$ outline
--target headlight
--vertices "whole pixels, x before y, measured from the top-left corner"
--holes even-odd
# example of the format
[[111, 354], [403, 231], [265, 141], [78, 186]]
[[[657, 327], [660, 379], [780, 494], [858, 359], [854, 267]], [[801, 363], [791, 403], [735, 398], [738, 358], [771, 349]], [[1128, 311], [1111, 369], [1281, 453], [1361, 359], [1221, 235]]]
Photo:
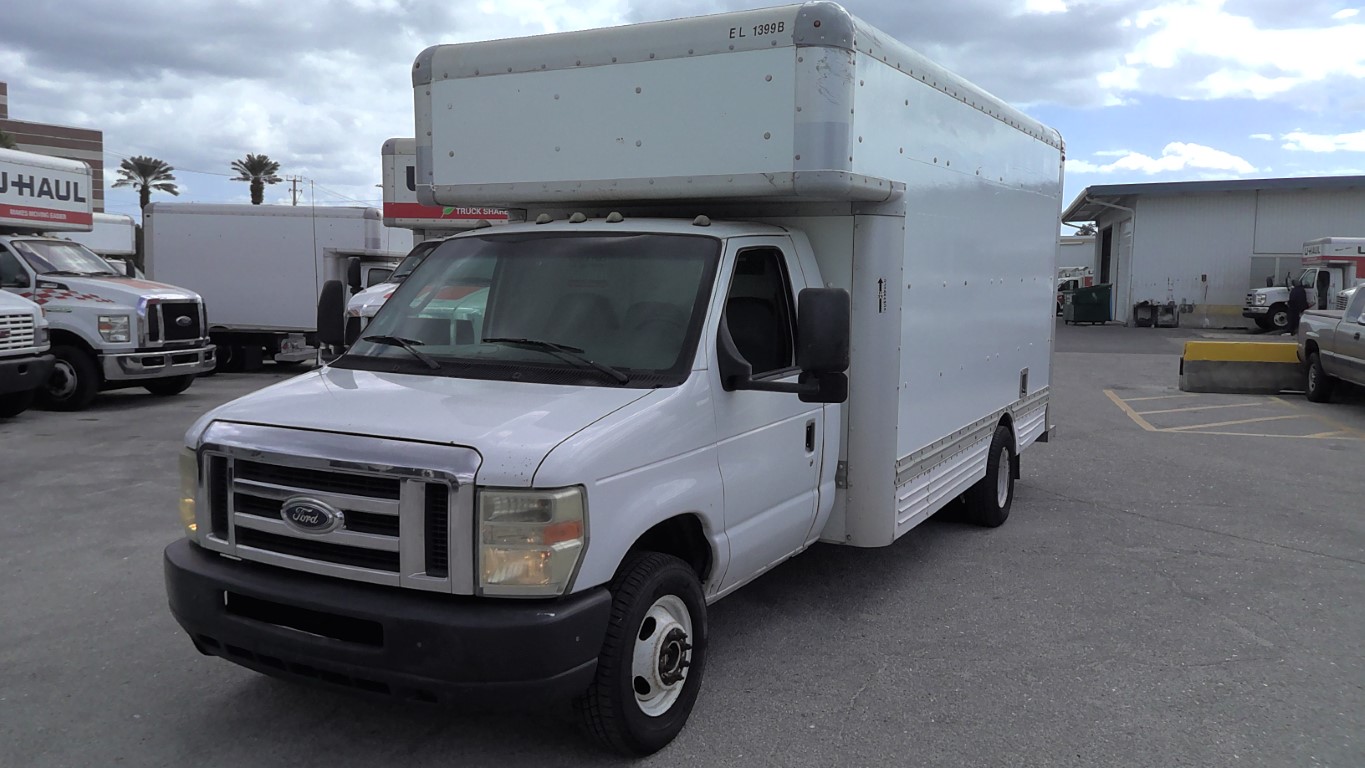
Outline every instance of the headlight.
[[98, 320], [98, 329], [101, 336], [106, 342], [129, 342], [131, 338], [131, 326], [130, 317], [126, 315], [99, 315]]
[[50, 329], [48, 325], [36, 326], [34, 342], [35, 342], [35, 346], [42, 346], [50, 343]]
[[1264, 294], [1257, 294], [1255, 300], [1257, 305], [1265, 305], [1268, 297]]
[[193, 537], [197, 531], [196, 514], [196, 499], [198, 488], [198, 460], [194, 451], [187, 448], [180, 453], [179, 462], [180, 487], [179, 500], [179, 514], [187, 535]]
[[558, 596], [565, 592], [573, 576], [586, 542], [585, 499], [581, 487], [550, 490], [481, 489], [478, 496], [478, 557], [480, 594], [500, 596]]

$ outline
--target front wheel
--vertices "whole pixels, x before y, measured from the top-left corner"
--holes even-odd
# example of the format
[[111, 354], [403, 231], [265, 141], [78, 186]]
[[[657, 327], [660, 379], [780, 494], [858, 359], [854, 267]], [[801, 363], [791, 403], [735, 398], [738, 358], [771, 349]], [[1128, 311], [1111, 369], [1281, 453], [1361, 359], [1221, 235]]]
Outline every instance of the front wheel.
[[16, 416], [29, 408], [32, 404], [35, 398], [34, 390], [23, 391], [0, 395], [0, 418], [8, 418]]
[[654, 753], [672, 741], [683, 728], [696, 701], [704, 669], [707, 629], [704, 597], [696, 573], [679, 558], [659, 553], [641, 553], [626, 561], [612, 583], [613, 604], [610, 621], [593, 683], [574, 703], [587, 733], [609, 748], [628, 755], [642, 756]]
[[989, 448], [986, 476], [970, 488], [965, 495], [968, 519], [972, 522], [987, 527], [997, 527], [1003, 524], [1009, 516], [1014, 493], [1014, 466], [1015, 458], [1012, 432], [1002, 424], [995, 431]]
[[56, 362], [46, 385], [39, 394], [40, 405], [50, 410], [77, 411], [89, 407], [97, 395], [101, 385], [99, 369], [94, 358], [82, 348], [69, 345], [54, 345], [51, 350]]
[[182, 393], [192, 385], [196, 377], [192, 374], [156, 379], [146, 382], [143, 386], [149, 393], [159, 396], [172, 396]]
[[1307, 377], [1306, 394], [1308, 400], [1313, 402], [1324, 403], [1330, 400], [1335, 381], [1330, 375], [1326, 373], [1322, 366], [1319, 353], [1314, 352], [1309, 357], [1309, 364]]
[[1289, 326], [1289, 312], [1286, 306], [1277, 304], [1271, 307], [1267, 317], [1272, 329], [1279, 330], [1286, 330]]

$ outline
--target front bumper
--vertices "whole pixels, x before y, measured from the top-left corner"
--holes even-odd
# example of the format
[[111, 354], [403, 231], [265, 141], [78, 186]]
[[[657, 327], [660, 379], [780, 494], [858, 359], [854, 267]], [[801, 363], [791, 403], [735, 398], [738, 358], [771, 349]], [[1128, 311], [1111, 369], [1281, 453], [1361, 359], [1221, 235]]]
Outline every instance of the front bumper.
[[55, 359], [50, 353], [16, 359], [0, 359], [0, 394], [30, 391], [46, 384], [54, 364]]
[[1244, 317], [1252, 318], [1265, 316], [1269, 311], [1270, 307], [1253, 305], [1254, 306], [1244, 306], [1242, 313], [1243, 318]]
[[219, 656], [262, 673], [417, 700], [484, 705], [539, 704], [545, 699], [570, 697], [584, 690], [592, 680], [609, 618], [612, 597], [604, 587], [557, 600], [501, 600], [417, 592], [316, 576], [222, 557], [183, 539], [165, 549], [165, 577], [171, 611], [202, 653]]
[[105, 381], [119, 381], [151, 379], [191, 374], [195, 375], [212, 371], [215, 366], [215, 346], [211, 344], [199, 348], [158, 350], [154, 351], [108, 354], [100, 355], [103, 373]]

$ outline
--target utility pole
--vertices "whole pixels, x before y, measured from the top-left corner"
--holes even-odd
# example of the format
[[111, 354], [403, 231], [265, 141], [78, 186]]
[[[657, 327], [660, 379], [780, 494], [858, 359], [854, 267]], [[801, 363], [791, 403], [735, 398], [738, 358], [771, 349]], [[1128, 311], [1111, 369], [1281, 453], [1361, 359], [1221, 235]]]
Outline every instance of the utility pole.
[[298, 196], [300, 191], [298, 186], [302, 178], [298, 176], [293, 176], [289, 177], [286, 177], [291, 186], [291, 197], [293, 206], [297, 206], [298, 202]]

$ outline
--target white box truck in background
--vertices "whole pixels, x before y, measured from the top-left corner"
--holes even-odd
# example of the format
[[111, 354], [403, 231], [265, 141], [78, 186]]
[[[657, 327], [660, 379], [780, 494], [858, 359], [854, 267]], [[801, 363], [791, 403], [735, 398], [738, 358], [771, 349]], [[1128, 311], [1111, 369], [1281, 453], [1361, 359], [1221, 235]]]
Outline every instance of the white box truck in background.
[[350, 259], [360, 262], [357, 290], [386, 279], [404, 254], [379, 249], [381, 222], [379, 209], [364, 207], [319, 207], [231, 204], [151, 203], [145, 213], [146, 267], [151, 277], [193, 287], [204, 296], [208, 310], [209, 332], [219, 350], [219, 370], [253, 370], [269, 359], [280, 365], [293, 365], [316, 358], [317, 308], [320, 288], [327, 280], [347, 280]]
[[[1009, 516], [1023, 457], [1048, 434], [1063, 147], [1058, 134], [827, 2], [819, 2], [619, 28], [428, 48], [414, 63], [419, 198], [429, 205], [464, 203], [525, 210], [525, 221], [447, 237], [402, 284], [347, 353], [324, 368], [210, 411], [188, 432], [180, 498], [187, 537], [165, 550], [170, 609], [200, 650], [263, 672], [423, 700], [573, 697], [587, 730], [611, 748], [638, 755], [664, 747], [686, 723], [706, 671], [708, 606], [819, 541], [858, 547], [885, 547], [958, 498], [966, 518], [993, 527]], [[343, 331], [330, 319], [319, 335], [335, 341]], [[327, 286], [322, 303], [340, 303], [340, 285]], [[982, 220], [1010, 236], [980, 238]]]
[[357, 328], [362, 328], [374, 315], [397, 286], [435, 246], [433, 241], [488, 224], [504, 224], [510, 219], [507, 210], [482, 207], [425, 205], [417, 201], [415, 176], [416, 140], [411, 138], [390, 138], [381, 147], [384, 225], [389, 228], [403, 228], [413, 230], [414, 245], [387, 282], [368, 287], [348, 300], [347, 314]]
[[87, 232], [67, 232], [62, 236], [81, 244], [102, 258], [128, 277], [144, 277], [132, 261], [137, 254], [136, 237], [136, 224], [131, 216], [95, 212], [92, 217], [92, 228]]
[[91, 230], [94, 219], [90, 197], [90, 168], [84, 163], [0, 148], [0, 287], [43, 305], [50, 323], [51, 349], [55, 362], [46, 385], [38, 394], [40, 404], [52, 409], [79, 410], [91, 405], [99, 391], [140, 386], [157, 395], [175, 395], [189, 387], [199, 373], [213, 369], [215, 352], [204, 331], [203, 304], [199, 295], [176, 286], [128, 278], [84, 246], [65, 238], [74, 233]]

